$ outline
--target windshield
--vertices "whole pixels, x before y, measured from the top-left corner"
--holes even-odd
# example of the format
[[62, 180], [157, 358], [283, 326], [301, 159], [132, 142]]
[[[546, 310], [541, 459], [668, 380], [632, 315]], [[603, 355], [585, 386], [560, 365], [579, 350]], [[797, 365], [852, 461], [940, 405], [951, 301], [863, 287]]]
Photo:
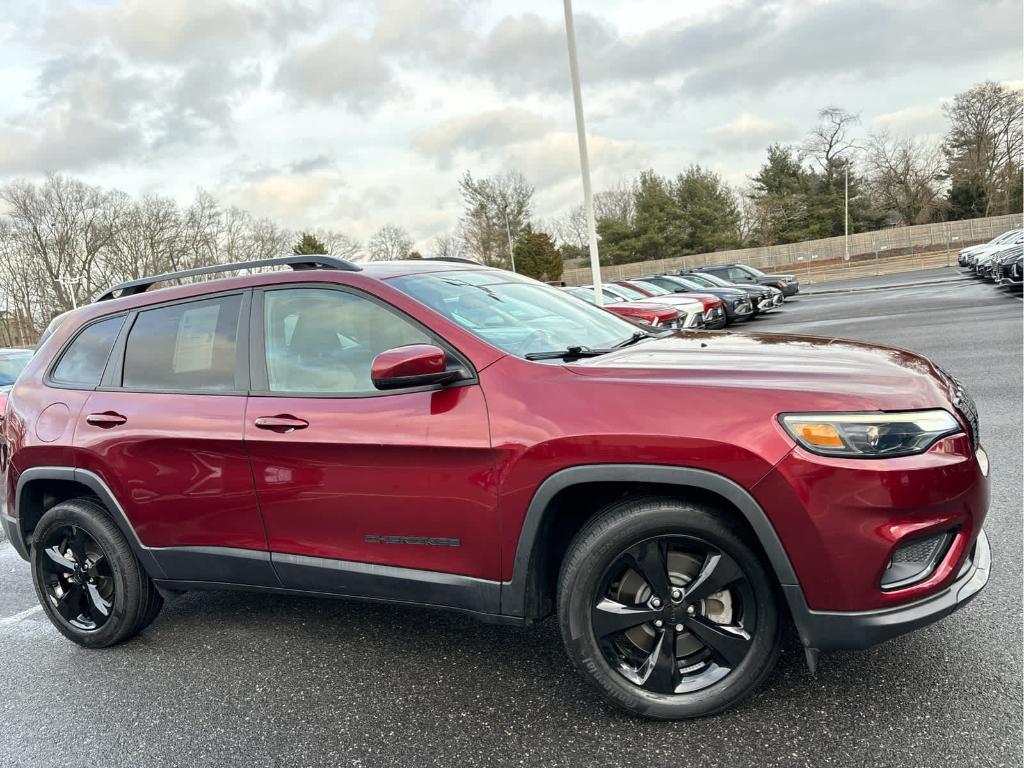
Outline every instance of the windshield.
[[694, 275], [694, 280], [699, 279], [703, 280], [705, 285], [716, 287], [736, 287], [735, 285], [715, 275], [707, 273], [701, 273], [698, 275]]
[[610, 290], [627, 300], [632, 301], [641, 301], [648, 298], [642, 292], [631, 287], [618, 284], [607, 286], [606, 290]]
[[[588, 302], [596, 305], [594, 290], [592, 286], [571, 288], [567, 292]], [[623, 298], [602, 287], [602, 295], [604, 304], [612, 304], [625, 302]]]
[[609, 348], [631, 338], [638, 331], [635, 325], [613, 314], [535, 280], [504, 271], [453, 271], [402, 276], [391, 279], [390, 284], [483, 340], [511, 354], [520, 356], [578, 347], [597, 349]]
[[32, 352], [24, 351], [26, 352], [8, 353], [0, 355], [0, 386], [8, 386], [13, 385], [18, 376], [32, 358]]
[[665, 275], [652, 278], [666, 283], [673, 287], [677, 286], [690, 291], [700, 291], [702, 286], [692, 281], [676, 275]]
[[632, 283], [650, 294], [654, 296], [671, 295], [672, 292], [659, 286], [644, 280], [633, 280]]
[[753, 267], [744, 265], [738, 268], [748, 271], [747, 272], [759, 277], [765, 276], [765, 273]]

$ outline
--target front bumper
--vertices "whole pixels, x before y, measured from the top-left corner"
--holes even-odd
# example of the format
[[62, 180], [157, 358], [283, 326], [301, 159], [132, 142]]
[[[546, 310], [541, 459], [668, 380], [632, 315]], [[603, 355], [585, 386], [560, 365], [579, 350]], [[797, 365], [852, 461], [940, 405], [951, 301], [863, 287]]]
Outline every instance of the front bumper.
[[750, 317], [756, 313], [752, 304], [748, 302], [741, 304], [734, 304], [731, 310], [727, 310], [727, 315], [730, 320], [745, 319]]
[[785, 283], [781, 289], [783, 293], [783, 297], [787, 297], [795, 295], [799, 292], [799, 285], [796, 281], [792, 283]]
[[727, 316], [723, 305], [708, 310], [703, 313], [704, 327], [708, 329], [715, 330], [719, 329], [725, 326], [727, 322]]
[[805, 646], [822, 651], [863, 649], [933, 623], [956, 611], [976, 596], [987, 584], [991, 569], [991, 550], [986, 534], [982, 529], [978, 534], [972, 553], [962, 567], [957, 578], [944, 589], [921, 600], [908, 604], [890, 608], [858, 612], [813, 611], [806, 608], [800, 588], [792, 586], [783, 587]]

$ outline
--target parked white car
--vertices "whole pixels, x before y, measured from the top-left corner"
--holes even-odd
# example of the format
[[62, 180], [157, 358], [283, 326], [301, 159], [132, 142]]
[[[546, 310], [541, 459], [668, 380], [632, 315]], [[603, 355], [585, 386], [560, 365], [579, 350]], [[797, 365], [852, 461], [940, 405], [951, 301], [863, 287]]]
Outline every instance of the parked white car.
[[971, 269], [978, 258], [1008, 245], [1024, 243], [1024, 229], [1019, 228], [1008, 231], [985, 243], [965, 248], [958, 252], [958, 266]]

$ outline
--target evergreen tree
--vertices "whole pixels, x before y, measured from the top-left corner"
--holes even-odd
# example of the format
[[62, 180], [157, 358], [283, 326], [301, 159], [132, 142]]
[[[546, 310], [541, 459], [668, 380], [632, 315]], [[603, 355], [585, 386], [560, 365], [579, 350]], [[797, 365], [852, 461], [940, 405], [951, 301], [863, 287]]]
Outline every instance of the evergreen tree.
[[292, 248], [293, 254], [298, 255], [324, 255], [328, 254], [327, 246], [312, 233], [303, 233], [300, 239]]
[[740, 214], [736, 198], [732, 190], [717, 174], [698, 165], [693, 165], [675, 179], [672, 192], [678, 214], [679, 225], [683, 232], [683, 247], [687, 253], [701, 253], [738, 247], [741, 240], [739, 233]]
[[556, 281], [561, 278], [564, 266], [562, 258], [557, 249], [554, 242], [548, 234], [543, 232], [534, 232], [528, 225], [516, 242], [513, 251], [515, 258], [516, 271], [521, 274], [541, 280]]

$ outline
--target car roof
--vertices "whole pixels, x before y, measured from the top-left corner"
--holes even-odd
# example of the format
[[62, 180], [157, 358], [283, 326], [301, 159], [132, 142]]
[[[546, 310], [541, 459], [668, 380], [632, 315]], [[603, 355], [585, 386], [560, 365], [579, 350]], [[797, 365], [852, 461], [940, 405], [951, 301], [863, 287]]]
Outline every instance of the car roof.
[[[69, 320], [77, 327], [96, 318], [142, 308], [155, 304], [184, 299], [200, 299], [208, 295], [266, 285], [306, 282], [342, 282], [355, 285], [367, 281], [383, 281], [391, 278], [409, 275], [474, 271], [502, 271], [468, 260], [411, 259], [380, 262], [365, 262], [350, 270], [325, 267], [252, 272], [248, 274], [232, 275], [182, 283], [178, 282], [141, 290], [127, 295], [116, 296], [111, 293], [117, 288], [99, 294], [102, 298], [63, 313], [52, 320], [42, 339]], [[139, 283], [144, 283], [150, 278], [143, 278]]]

